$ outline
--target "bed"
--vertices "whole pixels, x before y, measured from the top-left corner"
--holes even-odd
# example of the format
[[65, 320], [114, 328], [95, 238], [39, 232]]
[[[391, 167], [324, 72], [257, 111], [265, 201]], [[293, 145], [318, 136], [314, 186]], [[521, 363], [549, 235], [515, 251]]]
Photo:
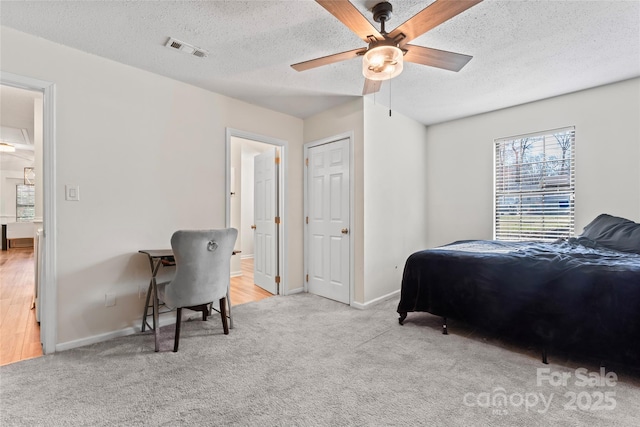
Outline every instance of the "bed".
[[407, 259], [402, 277], [401, 297], [397, 310], [400, 324], [404, 323], [409, 312], [426, 312], [443, 317], [443, 333], [447, 333], [447, 318], [457, 319], [490, 331], [526, 339], [540, 345], [545, 364], [549, 348], [563, 348], [600, 355], [612, 350], [625, 353], [636, 360], [640, 357], [640, 224], [603, 213], [593, 220], [578, 237], [547, 243], [473, 240], [459, 241], [443, 246], [414, 253]]

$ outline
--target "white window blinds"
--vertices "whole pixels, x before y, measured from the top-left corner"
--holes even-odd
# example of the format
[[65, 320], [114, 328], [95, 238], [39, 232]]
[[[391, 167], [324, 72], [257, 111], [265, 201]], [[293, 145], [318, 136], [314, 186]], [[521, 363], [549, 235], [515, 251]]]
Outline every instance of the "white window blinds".
[[575, 159], [575, 129], [572, 127], [539, 133], [495, 140], [495, 240], [522, 241], [531, 240], [540, 241], [551, 241], [563, 237], [571, 237], [574, 233]]

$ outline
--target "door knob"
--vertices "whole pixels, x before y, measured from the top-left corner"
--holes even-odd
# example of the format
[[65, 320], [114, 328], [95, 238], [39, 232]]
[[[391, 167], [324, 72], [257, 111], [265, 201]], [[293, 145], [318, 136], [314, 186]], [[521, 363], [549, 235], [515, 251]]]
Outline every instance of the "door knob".
[[251, 225], [251, 229], [255, 230], [256, 229], [256, 225]]
[[348, 228], [343, 228], [341, 231], [342, 234], [348, 234], [349, 231]]

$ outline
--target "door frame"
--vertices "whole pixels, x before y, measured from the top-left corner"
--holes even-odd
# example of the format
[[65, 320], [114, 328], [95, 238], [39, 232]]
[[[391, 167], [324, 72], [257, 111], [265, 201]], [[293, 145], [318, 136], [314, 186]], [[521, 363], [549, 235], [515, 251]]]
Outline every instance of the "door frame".
[[44, 256], [43, 260], [41, 293], [39, 297], [41, 302], [41, 315], [40, 338], [44, 354], [54, 353], [56, 349], [57, 335], [57, 299], [56, 244], [56, 170], [55, 107], [55, 83], [6, 72], [0, 72], [0, 84], [4, 85], [43, 93], [43, 204]]
[[287, 182], [287, 167], [288, 141], [227, 127], [226, 132], [225, 158], [226, 163], [225, 192], [225, 226], [229, 228], [231, 220], [231, 138], [235, 137], [254, 141], [275, 146], [280, 149], [280, 165], [278, 173], [278, 207], [281, 221], [278, 230], [278, 270], [280, 277], [279, 295], [289, 295], [288, 260], [288, 224], [286, 207], [288, 199]]
[[[355, 268], [354, 264], [355, 256], [354, 220], [355, 204], [354, 159], [355, 161], [354, 148], [354, 134], [352, 130], [344, 133], [314, 141], [305, 143], [303, 149], [305, 164], [303, 187], [304, 201], [304, 218], [308, 216], [309, 209], [308, 192], [308, 168], [306, 165], [306, 160], [309, 156], [309, 149], [314, 147], [339, 141], [348, 138], [349, 162], [349, 233], [350, 237], [349, 244], [349, 305], [353, 307], [355, 294]], [[308, 224], [304, 220], [304, 266], [305, 278], [309, 270], [309, 263], [308, 259], [310, 247], [309, 245]], [[308, 281], [303, 279], [304, 287], [304, 292], [308, 292]]]

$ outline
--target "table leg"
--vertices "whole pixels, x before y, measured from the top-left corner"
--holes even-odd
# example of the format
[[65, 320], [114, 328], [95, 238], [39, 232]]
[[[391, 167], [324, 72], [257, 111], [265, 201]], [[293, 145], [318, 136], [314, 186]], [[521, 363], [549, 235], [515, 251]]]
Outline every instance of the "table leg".
[[[145, 300], [145, 306], [143, 314], [141, 331], [144, 332], [148, 323], [147, 321], [149, 304], [153, 291], [155, 287], [155, 282], [157, 273], [161, 264], [161, 260], [159, 257], [154, 263], [154, 259], [149, 256], [150, 267], [152, 274], [150, 282]], [[157, 313], [157, 308], [155, 303], [153, 307], [153, 312]], [[155, 322], [156, 318], [154, 314], [154, 324], [153, 329], [155, 329]]]
[[158, 258], [154, 263], [150, 258], [150, 262], [152, 267], [152, 276], [150, 284], [150, 292], [147, 293], [152, 294], [153, 302], [153, 323], [155, 346], [155, 352], [159, 352], [159, 305], [158, 292], [156, 278], [158, 270], [161, 264], [161, 258]]
[[144, 312], [143, 315], [141, 331], [145, 332], [147, 324], [148, 311], [152, 290], [152, 283], [150, 282], [146, 295]]
[[158, 293], [155, 275], [152, 280], [153, 294], [152, 299], [153, 297], [153, 324], [154, 330], [155, 348], [155, 352], [159, 352], [159, 340], [160, 336], [159, 331], [159, 318], [158, 320], [159, 312], [158, 314], [159, 308]]

